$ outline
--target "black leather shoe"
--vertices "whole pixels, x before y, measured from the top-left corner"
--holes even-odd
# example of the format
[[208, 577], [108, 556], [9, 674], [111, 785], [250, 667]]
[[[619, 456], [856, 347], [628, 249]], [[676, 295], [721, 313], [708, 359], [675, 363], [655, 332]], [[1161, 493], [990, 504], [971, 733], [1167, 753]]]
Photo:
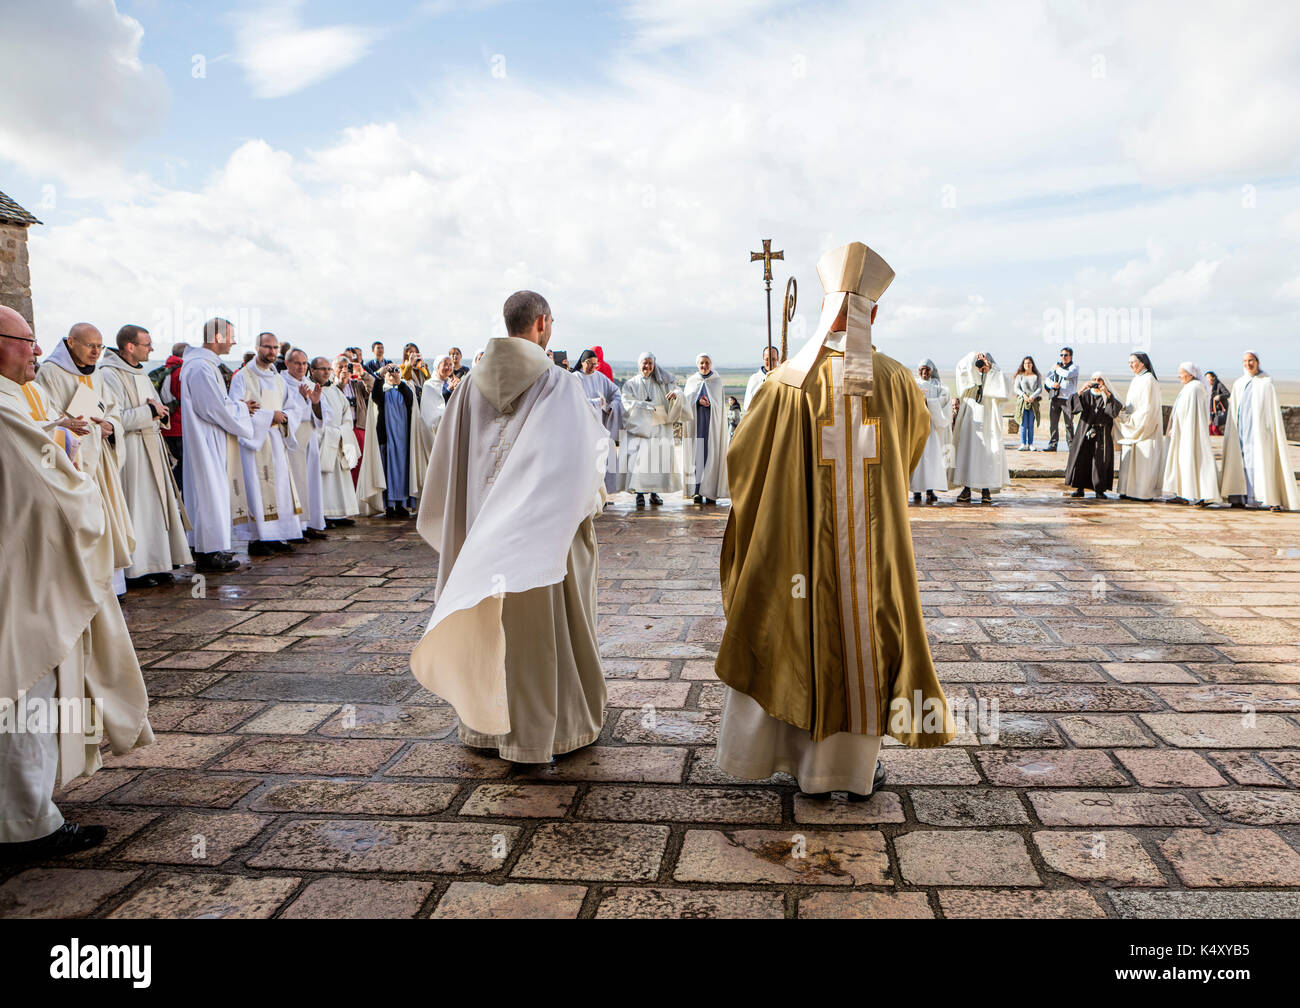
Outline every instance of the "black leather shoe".
[[640, 493], [637, 493], [635, 499], [635, 507], [639, 509], [646, 507], [646, 502], [644, 494]]
[[307, 539], [301, 536], [287, 541], [289, 545], [294, 546], [303, 545], [307, 545]]
[[706, 506], [716, 506], [717, 502], [715, 499], [705, 498], [704, 502]]
[[651, 493], [649, 499], [651, 506], [663, 506], [663, 499], [656, 493]]
[[698, 505], [704, 504], [704, 499], [702, 495], [696, 493], [693, 498], [693, 502]]
[[129, 577], [124, 580], [129, 591], [152, 587], [156, 584], [156, 582], [153, 575], [146, 575], [133, 578]]
[[44, 837], [29, 841], [0, 844], [0, 863], [14, 864], [63, 857], [100, 845], [107, 836], [107, 828], [99, 825], [85, 826], [65, 822], [58, 830]]
[[922, 494], [919, 492], [914, 492], [912, 496], [912, 501], [917, 504], [921, 503], [922, 498]]
[[272, 550], [277, 553], [289, 553], [294, 552], [294, 548], [290, 543], [282, 541], [273, 541], [268, 544]]
[[925, 503], [928, 505], [932, 505], [937, 503], [939, 499], [933, 490], [927, 490], [926, 493]]
[[1108, 500], [1109, 498], [1107, 494], [1103, 491], [1095, 491], [1095, 499], [1102, 500]]
[[956, 499], [957, 502], [962, 503], [969, 503], [971, 500], [971, 488], [966, 486]]
[[309, 540], [324, 540], [328, 539], [327, 533], [321, 530], [310, 528], [303, 529], [303, 536]]
[[992, 502], [990, 490], [986, 488], [981, 491], [981, 504], [991, 504]]
[[1083, 488], [1077, 488], [1074, 492], [1069, 495], [1073, 498], [1082, 498], [1085, 496], [1085, 492]]
[[275, 552], [271, 544], [263, 541], [254, 540], [249, 542], [248, 550], [250, 557], [257, 556], [270, 556]]
[[355, 525], [355, 520], [348, 518], [341, 518], [339, 519], [327, 519], [326, 523], [328, 528], [347, 527], [351, 527]]

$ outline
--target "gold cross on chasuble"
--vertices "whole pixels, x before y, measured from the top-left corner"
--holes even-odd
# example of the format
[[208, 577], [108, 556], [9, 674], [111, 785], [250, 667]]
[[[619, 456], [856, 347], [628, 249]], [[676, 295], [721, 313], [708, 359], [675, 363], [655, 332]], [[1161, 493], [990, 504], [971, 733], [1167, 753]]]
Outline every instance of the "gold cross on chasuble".
[[839, 593], [841, 632], [849, 732], [880, 736], [879, 700], [875, 674], [874, 642], [871, 629], [871, 567], [868, 466], [879, 463], [879, 419], [865, 416], [865, 398], [843, 394], [843, 355], [833, 354], [822, 364], [822, 379], [827, 390], [826, 409], [818, 421], [817, 463], [830, 470], [834, 502], [835, 554]]

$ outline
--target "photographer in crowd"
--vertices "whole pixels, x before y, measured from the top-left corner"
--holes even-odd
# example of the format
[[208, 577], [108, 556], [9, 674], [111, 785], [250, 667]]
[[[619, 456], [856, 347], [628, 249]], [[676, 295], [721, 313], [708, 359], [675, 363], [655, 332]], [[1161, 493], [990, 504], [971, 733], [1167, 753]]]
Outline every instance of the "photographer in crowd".
[[1051, 369], [1044, 378], [1043, 384], [1050, 397], [1049, 420], [1049, 442], [1044, 450], [1050, 452], [1057, 451], [1059, 435], [1059, 421], [1063, 421], [1066, 429], [1067, 449], [1075, 437], [1075, 427], [1070, 405], [1077, 391], [1079, 368], [1074, 362], [1072, 348], [1065, 347], [1061, 349], [1057, 365]]
[[1095, 372], [1085, 387], [1074, 395], [1069, 404], [1072, 414], [1079, 418], [1076, 436], [1071, 444], [1066, 470], [1066, 484], [1074, 488], [1073, 498], [1083, 498], [1086, 490], [1093, 490], [1097, 499], [1107, 499], [1106, 491], [1113, 486], [1115, 462], [1115, 449], [1113, 426], [1122, 406], [1100, 373]]

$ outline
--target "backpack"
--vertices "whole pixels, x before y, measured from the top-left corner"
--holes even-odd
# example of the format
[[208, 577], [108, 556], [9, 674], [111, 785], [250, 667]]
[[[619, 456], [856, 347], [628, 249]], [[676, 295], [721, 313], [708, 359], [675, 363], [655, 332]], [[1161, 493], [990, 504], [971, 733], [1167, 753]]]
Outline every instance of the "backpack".
[[169, 384], [169, 379], [176, 369], [180, 367], [180, 364], [172, 365], [163, 364], [152, 370], [149, 374], [150, 381], [161, 396], [163, 392], [163, 388], [164, 384]]

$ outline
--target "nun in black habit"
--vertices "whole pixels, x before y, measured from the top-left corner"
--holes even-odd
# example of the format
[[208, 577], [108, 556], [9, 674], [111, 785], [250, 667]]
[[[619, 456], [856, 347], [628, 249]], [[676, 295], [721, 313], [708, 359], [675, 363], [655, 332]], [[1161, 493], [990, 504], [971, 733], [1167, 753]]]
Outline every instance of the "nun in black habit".
[[1115, 451], [1113, 425], [1123, 406], [1099, 372], [1095, 372], [1087, 384], [1071, 397], [1070, 409], [1077, 422], [1076, 433], [1070, 447], [1066, 470], [1066, 484], [1075, 488], [1071, 497], [1082, 498], [1087, 490], [1093, 490], [1097, 499], [1107, 499], [1106, 491], [1113, 486], [1115, 467]]

